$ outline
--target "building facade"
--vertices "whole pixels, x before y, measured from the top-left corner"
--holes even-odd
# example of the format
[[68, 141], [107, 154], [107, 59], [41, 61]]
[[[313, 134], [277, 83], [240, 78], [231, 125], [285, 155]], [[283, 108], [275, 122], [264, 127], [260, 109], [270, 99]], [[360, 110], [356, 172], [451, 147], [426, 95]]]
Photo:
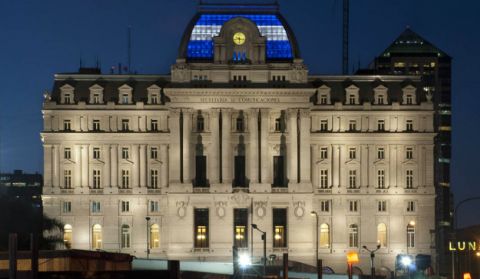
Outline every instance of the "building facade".
[[[434, 108], [431, 92], [424, 90], [423, 81], [416, 76], [324, 76], [310, 75], [300, 55], [294, 34], [275, 6], [209, 6], [201, 7], [186, 29], [176, 62], [168, 75], [56, 74], [52, 94], [46, 94], [43, 109], [44, 129], [41, 135], [44, 147], [44, 209], [46, 214], [65, 222], [65, 247], [125, 252], [143, 257], [219, 261], [231, 261], [233, 245], [259, 259], [263, 253], [261, 235], [252, 229], [252, 223], [267, 232], [267, 253], [279, 256], [287, 251], [291, 260], [314, 264], [317, 238], [320, 257], [334, 272], [345, 273], [346, 252], [360, 252], [359, 268], [368, 271], [369, 255], [361, 246], [373, 248], [379, 243], [376, 264], [383, 272], [393, 271], [396, 257], [401, 254], [431, 255], [435, 224], [434, 151]], [[311, 214], [312, 210], [318, 215], [318, 226]]]

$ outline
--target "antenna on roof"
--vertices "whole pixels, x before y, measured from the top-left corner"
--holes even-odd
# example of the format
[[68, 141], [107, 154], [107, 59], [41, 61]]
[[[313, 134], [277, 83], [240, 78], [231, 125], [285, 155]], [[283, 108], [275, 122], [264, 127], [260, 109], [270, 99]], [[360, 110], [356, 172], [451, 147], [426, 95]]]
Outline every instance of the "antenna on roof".
[[128, 54], [127, 52], [128, 62], [128, 73], [131, 73], [131, 27], [129, 24], [128, 28], [127, 37], [127, 48]]
[[83, 68], [83, 60], [81, 56], [80, 55], [79, 64], [79, 68]]
[[349, 0], [343, 0], [343, 39], [342, 46], [343, 50], [342, 63], [342, 74], [346, 75], [347, 73], [348, 75], [349, 55]]

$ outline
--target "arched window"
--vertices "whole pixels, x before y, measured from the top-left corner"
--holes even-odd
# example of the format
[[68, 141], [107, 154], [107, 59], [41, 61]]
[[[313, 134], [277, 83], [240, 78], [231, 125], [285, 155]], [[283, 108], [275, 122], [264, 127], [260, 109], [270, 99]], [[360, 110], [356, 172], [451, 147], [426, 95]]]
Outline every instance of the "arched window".
[[72, 237], [73, 229], [71, 225], [67, 224], [64, 227], [64, 237], [63, 235], [64, 240], [64, 244], [66, 249], [70, 249], [72, 244]]
[[159, 248], [160, 244], [160, 228], [158, 224], [152, 224], [150, 228], [150, 247], [151, 249], [155, 248]]
[[319, 247], [322, 248], [330, 248], [329, 225], [325, 223], [324, 223], [320, 225], [320, 232]]
[[122, 225], [121, 230], [121, 248], [130, 248], [131, 228], [127, 225]]
[[101, 225], [97, 224], [95, 224], [92, 228], [92, 249], [101, 249], [102, 247], [102, 229]]
[[410, 248], [414, 248], [415, 246], [415, 225], [413, 224], [408, 224], [407, 227], [407, 247]]
[[387, 228], [385, 224], [384, 223], [380, 223], [377, 227], [377, 242], [380, 246], [381, 247], [386, 247], [387, 245]]
[[359, 244], [358, 237], [358, 225], [354, 224], [351, 224], [349, 227], [349, 247], [358, 247], [358, 242]]

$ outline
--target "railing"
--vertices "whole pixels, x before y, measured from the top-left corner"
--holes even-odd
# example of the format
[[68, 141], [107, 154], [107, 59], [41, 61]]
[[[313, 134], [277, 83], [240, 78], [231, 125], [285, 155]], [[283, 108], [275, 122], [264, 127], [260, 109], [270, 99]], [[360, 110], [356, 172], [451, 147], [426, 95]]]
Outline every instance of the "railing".
[[360, 189], [347, 189], [347, 193], [360, 193]]
[[247, 187], [233, 187], [232, 190], [233, 193], [243, 192], [245, 193], [249, 193], [249, 188]]
[[90, 194], [103, 194], [103, 189], [90, 189]]
[[272, 193], [288, 193], [288, 187], [272, 187]]
[[132, 193], [132, 189], [119, 189], [119, 194], [130, 194]]
[[320, 193], [332, 193], [332, 189], [326, 188], [317, 188], [317, 192]]
[[60, 192], [62, 194], [72, 194], [74, 193], [74, 189], [68, 189], [64, 188], [66, 189], [61, 189]]
[[193, 248], [193, 252], [198, 253], [210, 252], [210, 248]]
[[208, 193], [210, 192], [210, 188], [208, 187], [193, 187], [193, 192], [196, 193]]
[[153, 188], [149, 188], [147, 191], [148, 194], [161, 194], [161, 189]]
[[413, 189], [409, 188], [410, 189], [405, 189], [405, 193], [417, 193], [417, 189]]

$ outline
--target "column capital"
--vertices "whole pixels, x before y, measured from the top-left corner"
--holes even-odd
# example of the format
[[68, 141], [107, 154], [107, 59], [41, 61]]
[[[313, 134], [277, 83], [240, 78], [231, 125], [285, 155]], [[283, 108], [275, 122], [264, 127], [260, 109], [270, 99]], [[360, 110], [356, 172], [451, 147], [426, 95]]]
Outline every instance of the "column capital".
[[171, 117], [180, 117], [180, 115], [181, 109], [177, 108], [170, 108], [169, 113]]
[[303, 109], [299, 109], [300, 113], [300, 117], [305, 118], [311, 117], [310, 116], [310, 109], [304, 108]]
[[196, 111], [192, 108], [182, 108], [181, 111], [183, 114], [190, 114], [190, 115], [194, 113]]
[[219, 115], [221, 111], [221, 109], [219, 108], [212, 108], [208, 110], [211, 117], [219, 117]]
[[298, 109], [296, 108], [290, 108], [286, 110], [286, 114], [287, 118], [294, 118], [294, 117], [296, 118], [298, 114]]

